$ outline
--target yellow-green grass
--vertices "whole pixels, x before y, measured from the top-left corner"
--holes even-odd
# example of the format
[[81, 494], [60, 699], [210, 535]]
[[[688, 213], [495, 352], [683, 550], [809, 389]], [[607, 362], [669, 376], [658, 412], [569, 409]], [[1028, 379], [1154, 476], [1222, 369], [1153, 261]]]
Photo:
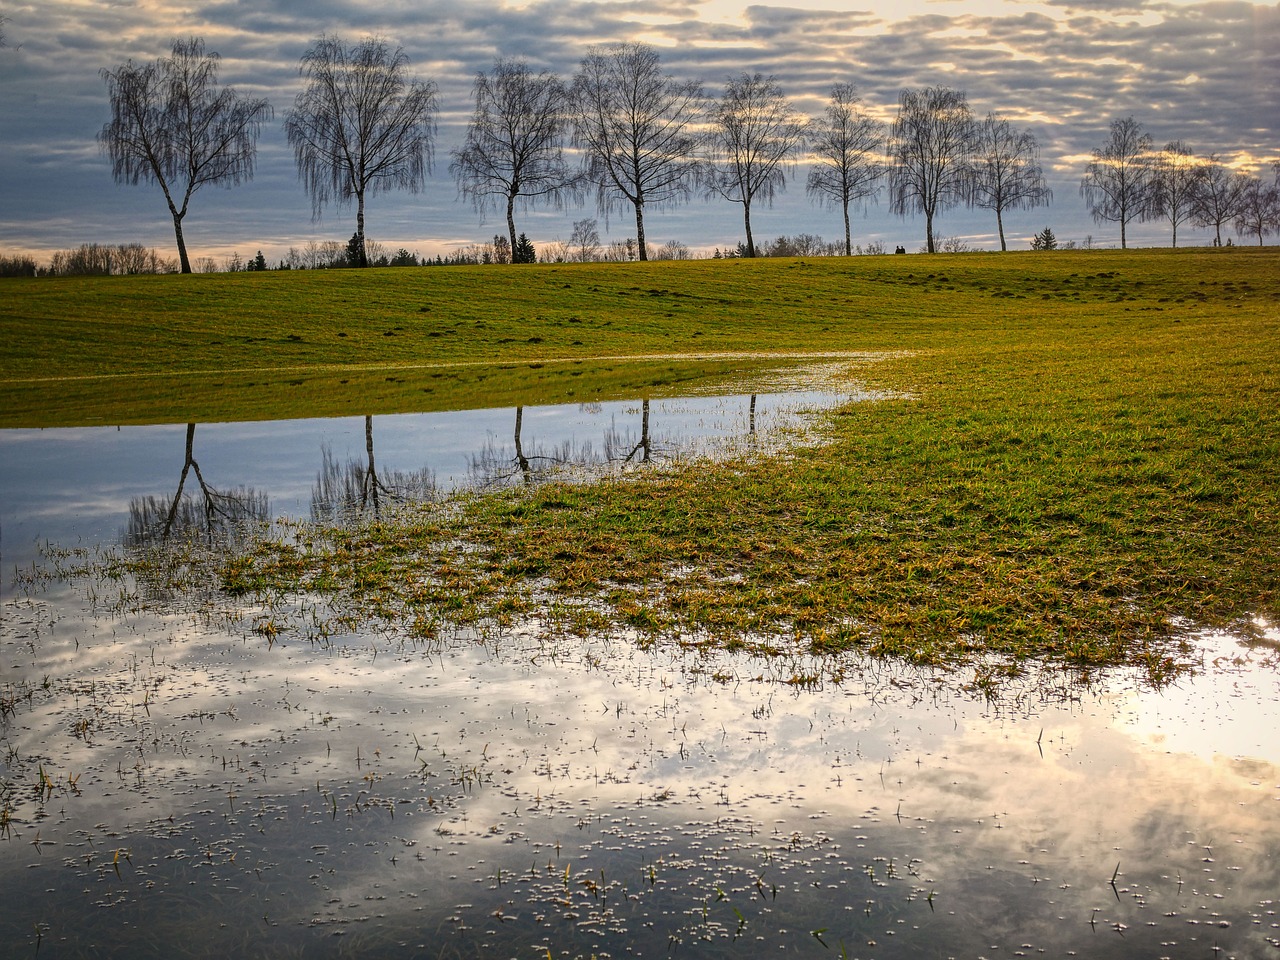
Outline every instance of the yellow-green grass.
[[[108, 344], [123, 293], [153, 288], [158, 304], [135, 300], [135, 321], [155, 332], [152, 368], [163, 355], [193, 371], [248, 365], [255, 354], [247, 343], [223, 353], [206, 345], [225, 309], [194, 295], [175, 312], [176, 290], [224, 289], [242, 305], [234, 329], [257, 328], [282, 366], [308, 343], [315, 363], [414, 363], [496, 360], [527, 365], [574, 355], [619, 356], [708, 351], [892, 351], [883, 361], [857, 370], [860, 381], [911, 397], [848, 405], [830, 417], [828, 440], [783, 456], [758, 456], [637, 478], [516, 491], [353, 530], [306, 530], [296, 542], [270, 542], [228, 561], [220, 574], [234, 591], [320, 588], [361, 616], [385, 616], [426, 631], [439, 622], [483, 623], [539, 614], [566, 628], [630, 627], [649, 637], [754, 649], [863, 650], [930, 663], [970, 662], [979, 653], [1082, 665], [1138, 663], [1158, 679], [1179, 668], [1186, 625], [1280, 619], [1280, 260], [1276, 250], [1192, 250], [952, 256], [419, 271], [225, 278], [88, 284], [86, 316], [69, 321], [69, 341], [95, 324]], [[11, 362], [6, 336], [5, 379], [46, 366], [54, 376], [102, 366], [32, 342]], [[40, 311], [12, 307], [45, 296], [34, 282], [1, 309], [34, 333]], [[162, 328], [181, 313], [183, 333], [166, 340]], [[456, 339], [426, 337], [436, 325], [450, 323]], [[440, 310], [416, 322], [412, 314], [425, 299]], [[323, 339], [337, 329], [349, 333], [340, 346]], [[55, 322], [46, 299], [43, 325]]]

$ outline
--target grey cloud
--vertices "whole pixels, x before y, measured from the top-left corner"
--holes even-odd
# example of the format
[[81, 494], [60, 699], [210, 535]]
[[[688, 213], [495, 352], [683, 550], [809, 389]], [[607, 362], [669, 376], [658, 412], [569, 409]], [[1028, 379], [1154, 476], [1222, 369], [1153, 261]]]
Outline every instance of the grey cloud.
[[[10, 13], [10, 47], [0, 51], [0, 118], [7, 147], [0, 154], [0, 185], [5, 183], [0, 248], [65, 246], [80, 242], [142, 239], [164, 249], [172, 241], [162, 202], [154, 188], [116, 186], [92, 139], [108, 114], [99, 68], [162, 55], [174, 35], [203, 34], [223, 57], [222, 81], [271, 101], [280, 118], [299, 89], [298, 58], [318, 33], [328, 32], [356, 39], [371, 32], [405, 48], [415, 73], [438, 82], [443, 106], [435, 175], [422, 194], [377, 198], [370, 208], [372, 234], [406, 242], [486, 234], [447, 178], [447, 152], [459, 142], [470, 111], [471, 79], [499, 56], [516, 56], [569, 77], [588, 46], [643, 36], [659, 39], [664, 66], [678, 76], [702, 80], [715, 95], [726, 77], [745, 70], [776, 74], [788, 95], [807, 113], [819, 112], [834, 81], [853, 81], [871, 111], [891, 118], [901, 88], [942, 82], [966, 90], [976, 114], [992, 110], [1027, 119], [1040, 138], [1046, 166], [1058, 166], [1054, 208], [1028, 214], [1065, 237], [1092, 231], [1076, 195], [1079, 173], [1059, 161], [1099, 145], [1113, 116], [1137, 115], [1159, 142], [1182, 137], [1201, 151], [1280, 153], [1274, 91], [1280, 87], [1280, 8], [1233, 1], [1196, 4], [1055, 2], [1067, 15], [1062, 19], [1025, 9], [1009, 16], [917, 17], [895, 21], [863, 11], [807, 11], [761, 6], [747, 8], [743, 23], [699, 21], [697, 3], [682, 0], [611, 3], [538, 1], [517, 10], [493, 1], [222, 0], [157, 18], [155, 5], [86, 5], [65, 0], [43, 0]], [[312, 236], [349, 236], [347, 211], [329, 211], [318, 225], [293, 172], [292, 157], [277, 123], [263, 132], [256, 180], [235, 190], [204, 191], [194, 200], [189, 229], [196, 243], [215, 248], [301, 242]], [[737, 242], [737, 211], [699, 204], [655, 216], [656, 237], [676, 236], [694, 245]], [[834, 220], [810, 206], [795, 184], [761, 222], [762, 233], [836, 232]], [[866, 231], [904, 242], [921, 228], [889, 217], [882, 204]], [[528, 222], [549, 239], [589, 211], [534, 212]], [[981, 214], [948, 213], [943, 231], [991, 233]], [[1140, 23], [1139, 12], [1158, 13], [1155, 24]], [[956, 26], [975, 36], [952, 36]]]

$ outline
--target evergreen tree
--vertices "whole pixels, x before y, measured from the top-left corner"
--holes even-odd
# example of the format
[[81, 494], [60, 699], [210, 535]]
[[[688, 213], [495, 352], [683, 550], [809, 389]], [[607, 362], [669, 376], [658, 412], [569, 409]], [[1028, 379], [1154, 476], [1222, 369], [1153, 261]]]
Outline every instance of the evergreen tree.
[[529, 264], [537, 262], [536, 253], [534, 246], [524, 233], [521, 233], [518, 238], [512, 254], [512, 263], [519, 264]]
[[1032, 250], [1053, 250], [1057, 248], [1057, 240], [1050, 228], [1047, 227], [1035, 236], [1032, 241]]

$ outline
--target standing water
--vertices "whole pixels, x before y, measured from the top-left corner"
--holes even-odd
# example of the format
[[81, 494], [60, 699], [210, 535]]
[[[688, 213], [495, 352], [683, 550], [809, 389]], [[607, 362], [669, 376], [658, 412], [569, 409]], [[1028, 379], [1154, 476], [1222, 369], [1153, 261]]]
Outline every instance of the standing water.
[[6, 956], [706, 957], [1280, 957], [1280, 720], [1274, 659], [1280, 631], [1258, 622], [1243, 636], [1197, 635], [1205, 671], [1157, 692], [1120, 670], [1080, 681], [1050, 670], [986, 693], [967, 677], [854, 658], [754, 658], [637, 646], [624, 636], [547, 639], [532, 629], [420, 640], [383, 627], [315, 641], [248, 630], [253, 613], [220, 596], [140, 602], [140, 586], [90, 574], [63, 579], [57, 570], [186, 529], [248, 519], [360, 516], [462, 487], [494, 487], [584, 471], [630, 469], [719, 443], [769, 443], [795, 426], [800, 411], [852, 399], [814, 393], [278, 423], [0, 432], [0, 939]]

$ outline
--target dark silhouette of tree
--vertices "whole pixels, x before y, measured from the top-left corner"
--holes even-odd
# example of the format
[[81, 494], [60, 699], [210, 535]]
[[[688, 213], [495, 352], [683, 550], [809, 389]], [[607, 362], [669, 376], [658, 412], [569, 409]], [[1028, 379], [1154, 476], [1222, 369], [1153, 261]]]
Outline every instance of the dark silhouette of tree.
[[396, 471], [379, 473], [375, 458], [372, 416], [365, 416], [366, 460], [353, 458], [344, 465], [338, 463], [327, 446], [322, 449], [322, 464], [311, 494], [311, 514], [313, 519], [323, 521], [343, 521], [362, 514], [371, 507], [375, 518], [380, 518], [383, 498], [396, 502], [428, 502], [436, 498], [438, 491], [434, 472], [427, 468], [410, 472]]
[[[187, 423], [184, 461], [174, 497], [169, 501], [151, 496], [133, 499], [130, 504], [130, 515], [125, 538], [130, 546], [145, 546], [158, 540], [165, 541], [173, 535], [201, 532], [211, 539], [216, 535], [234, 537], [244, 525], [251, 523], [262, 524], [271, 519], [267, 495], [250, 488], [218, 491], [207, 483], [194, 456], [195, 423]], [[196, 477], [200, 494], [199, 500], [184, 496], [185, 483], [192, 472]]]
[[1192, 220], [1195, 212], [1195, 205], [1200, 183], [1205, 174], [1205, 162], [1195, 155], [1183, 141], [1171, 141], [1152, 158], [1152, 216], [1168, 220], [1172, 228], [1172, 246], [1177, 247], [1177, 232], [1179, 224]]
[[1196, 226], [1215, 228], [1214, 246], [1222, 246], [1222, 227], [1236, 218], [1240, 210], [1243, 191], [1248, 181], [1244, 175], [1229, 170], [1215, 153], [1206, 159], [1203, 175], [1197, 183], [1193, 198], [1192, 221]]
[[518, 406], [515, 410], [513, 454], [491, 440], [480, 453], [471, 457], [469, 471], [474, 483], [481, 487], [499, 486], [514, 481], [530, 484], [552, 477], [559, 468], [571, 463], [590, 464], [595, 459], [588, 445], [577, 451], [568, 440], [555, 450], [547, 451], [535, 442], [527, 449], [523, 437], [524, 406]]
[[690, 199], [700, 174], [698, 125], [703, 115], [703, 98], [700, 83], [680, 81], [662, 74], [658, 53], [648, 45], [623, 42], [606, 48], [591, 47], [574, 79], [571, 94], [575, 128], [573, 142], [585, 152], [585, 179], [595, 186], [598, 206], [603, 213], [629, 206], [634, 210], [640, 260], [647, 260], [644, 220], [645, 209], [661, 209]]
[[1040, 251], [1051, 251], [1056, 249], [1058, 245], [1055, 236], [1050, 228], [1047, 227], [1035, 236], [1032, 241], [1032, 249]]
[[806, 188], [808, 195], [827, 205], [839, 208], [843, 214], [845, 256], [852, 255], [849, 207], [855, 201], [873, 199], [877, 194], [886, 169], [882, 159], [885, 140], [883, 124], [866, 114], [852, 84], [842, 83], [833, 87], [825, 118], [812, 122], [813, 136], [810, 150], [818, 161], [809, 173]]
[[1096, 223], [1114, 222], [1119, 224], [1122, 250], [1127, 246], [1126, 230], [1129, 222], [1150, 219], [1152, 207], [1151, 137], [1143, 131], [1141, 124], [1131, 117], [1113, 120], [1110, 125], [1110, 139], [1101, 147], [1093, 150], [1093, 157], [1081, 182], [1081, 192]]
[[113, 71], [102, 70], [113, 116], [98, 134], [99, 143], [111, 160], [116, 182], [154, 182], [161, 187], [173, 220], [182, 273], [192, 273], [183, 233], [183, 223], [194, 191], [207, 184], [234, 185], [252, 178], [257, 141], [262, 123], [274, 115], [267, 100], [238, 97], [233, 88], [218, 88], [218, 53], [207, 53], [202, 39], [174, 40], [170, 57], [139, 64], [130, 60]]
[[1266, 236], [1280, 231], [1280, 184], [1267, 184], [1257, 176], [1247, 176], [1241, 192], [1240, 206], [1235, 218], [1235, 225], [1238, 233], [1257, 237], [1259, 246], [1262, 246]]
[[900, 215], [923, 213], [926, 219], [927, 252], [936, 252], [933, 224], [936, 215], [949, 206], [964, 202], [969, 195], [970, 175], [969, 156], [972, 144], [974, 123], [965, 93], [940, 86], [916, 89], [905, 89], [900, 93], [898, 114], [891, 128], [889, 153], [891, 161], [889, 184], [892, 210]]
[[808, 123], [791, 107], [775, 77], [744, 74], [728, 81], [724, 94], [712, 118], [712, 133], [708, 139], [709, 157], [707, 179], [708, 191], [743, 207], [747, 256], [756, 257], [751, 224], [751, 206], [756, 199], [771, 204], [776, 193], [785, 189], [788, 164], [792, 156], [804, 143]]
[[517, 239], [516, 243], [512, 250], [511, 263], [516, 264], [530, 264], [538, 262], [535, 247], [525, 234], [521, 233]]
[[593, 262], [599, 259], [600, 253], [600, 239], [597, 222], [594, 218], [575, 221], [568, 244], [571, 250], [572, 259], [578, 262]]
[[533, 74], [525, 63], [509, 60], [497, 60], [491, 75], [478, 73], [473, 89], [475, 108], [462, 148], [454, 151], [450, 169], [463, 196], [468, 197], [480, 214], [498, 205], [504, 206], [511, 248], [516, 249], [517, 237], [514, 216], [515, 205], [544, 201], [559, 205], [572, 194], [578, 179], [563, 156], [563, 148], [570, 125], [566, 88], [556, 76], [545, 72]]
[[1035, 136], [1028, 131], [1016, 129], [1005, 119], [991, 112], [985, 119], [975, 125], [972, 151], [971, 186], [973, 205], [996, 212], [1001, 251], [1007, 251], [1003, 222], [1003, 211], [1015, 209], [1028, 209], [1049, 204], [1052, 194], [1045, 181], [1039, 159], [1039, 147]]
[[318, 217], [326, 202], [356, 202], [357, 267], [369, 265], [365, 239], [365, 197], [397, 188], [417, 192], [431, 168], [435, 141], [438, 100], [435, 82], [408, 77], [408, 58], [399, 47], [393, 52], [383, 40], [368, 38], [349, 48], [341, 39], [322, 35], [303, 56], [299, 67], [306, 84], [286, 117], [285, 128], [303, 184], [313, 200], [313, 214]]

